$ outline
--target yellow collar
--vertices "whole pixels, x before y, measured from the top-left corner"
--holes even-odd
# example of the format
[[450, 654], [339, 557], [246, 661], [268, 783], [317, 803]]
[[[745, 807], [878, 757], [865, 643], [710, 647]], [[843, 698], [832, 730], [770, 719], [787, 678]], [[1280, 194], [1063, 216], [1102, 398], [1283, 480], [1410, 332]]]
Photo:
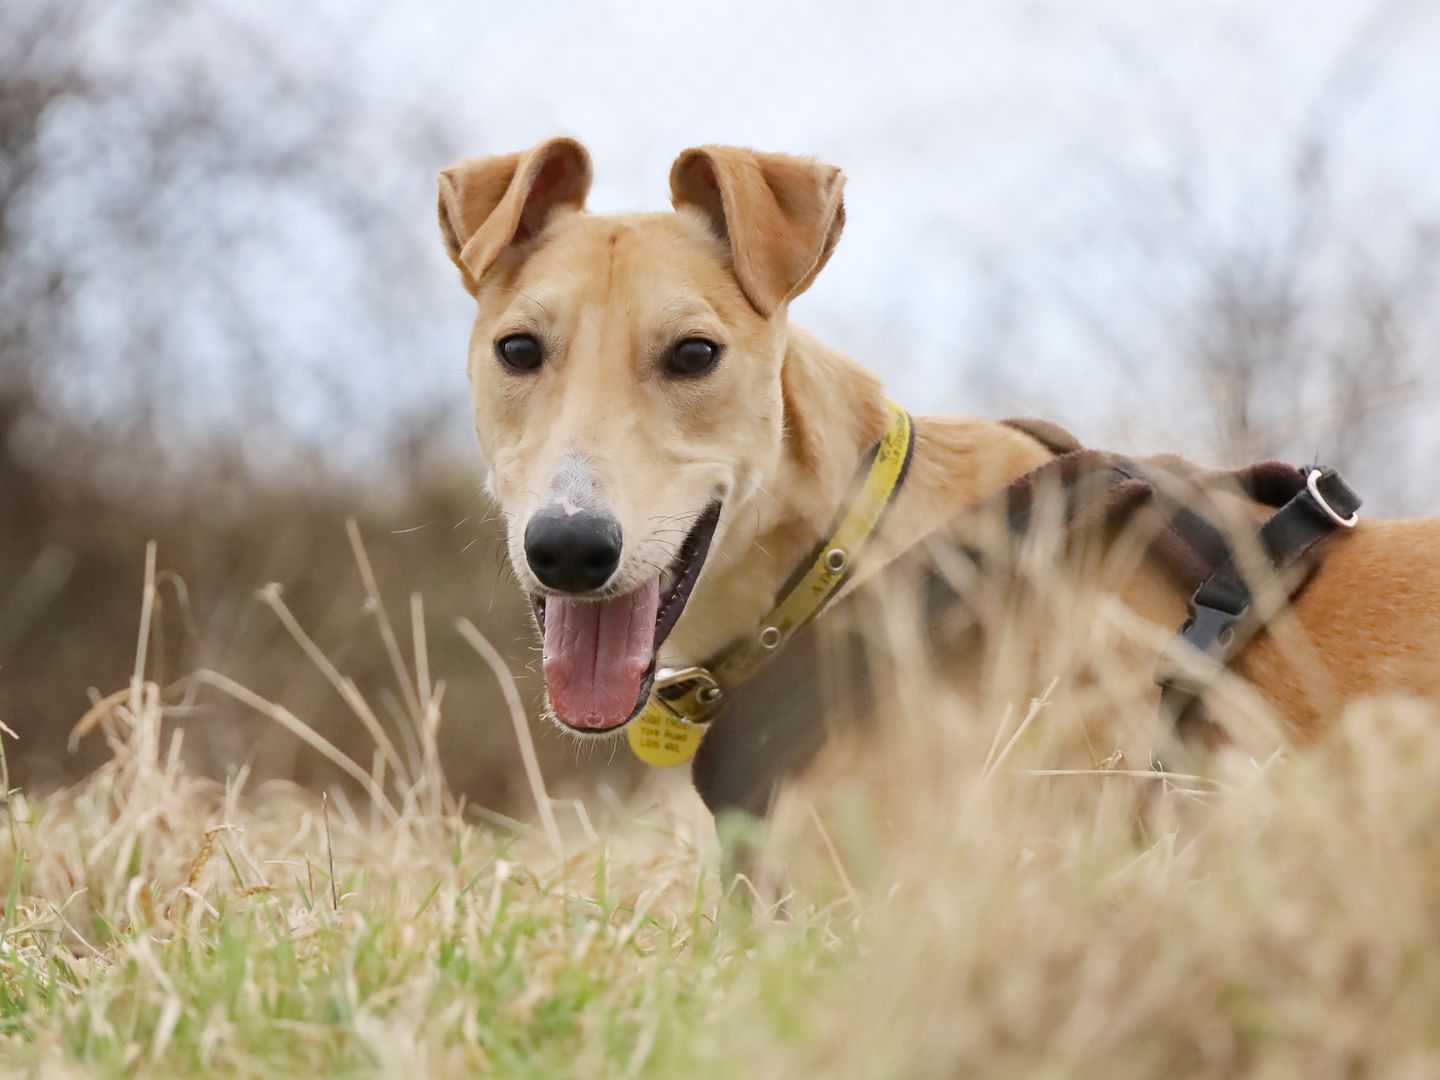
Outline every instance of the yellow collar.
[[632, 751], [643, 761], [657, 767], [688, 762], [697, 751], [707, 723], [722, 706], [728, 689], [738, 686], [771, 660], [794, 635], [815, 618], [844, 584], [904, 480], [913, 451], [914, 437], [912, 420], [902, 408], [887, 399], [888, 427], [857, 474], [856, 490], [835, 526], [816, 548], [809, 561], [767, 615], [756, 632], [724, 649], [706, 664], [657, 670], [652, 693], [643, 711], [628, 725], [627, 734]]

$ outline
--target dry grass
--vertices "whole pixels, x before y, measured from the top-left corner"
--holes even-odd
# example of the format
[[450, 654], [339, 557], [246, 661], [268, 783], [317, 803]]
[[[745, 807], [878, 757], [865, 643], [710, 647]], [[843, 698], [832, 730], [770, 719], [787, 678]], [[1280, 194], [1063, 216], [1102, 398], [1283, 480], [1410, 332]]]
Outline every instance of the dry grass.
[[[915, 777], [909, 811], [878, 814], [862, 802], [832, 806], [813, 878], [797, 851], [789, 863], [805, 887], [778, 909], [725, 901], [700, 822], [654, 801], [597, 828], [574, 806], [551, 801], [534, 772], [539, 828], [478, 817], [447, 793], [432, 746], [440, 708], [419, 652], [397, 658], [414, 695], [416, 754], [378, 748], [364, 804], [272, 783], [249, 791], [243, 771], [222, 784], [188, 775], [156, 687], [145, 679], [143, 645], [132, 685], [92, 718], [110, 743], [111, 760], [80, 786], [35, 800], [11, 791], [0, 840], [5, 902], [0, 960], [0, 1068], [40, 1075], [855, 1075], [1436, 1075], [1440, 1058], [1440, 750], [1431, 713], [1405, 702], [1354, 707], [1325, 745], [1256, 761], [1232, 754], [1202, 776], [1157, 778], [1133, 761], [1055, 773], [1075, 730], [1066, 684], [1027, 708], [969, 716], [958, 702], [930, 698], [945, 736], [900, 740], [893, 749]], [[253, 703], [281, 723], [300, 722], [264, 700]], [[815, 839], [815, 818], [798, 817], [798, 834]]]

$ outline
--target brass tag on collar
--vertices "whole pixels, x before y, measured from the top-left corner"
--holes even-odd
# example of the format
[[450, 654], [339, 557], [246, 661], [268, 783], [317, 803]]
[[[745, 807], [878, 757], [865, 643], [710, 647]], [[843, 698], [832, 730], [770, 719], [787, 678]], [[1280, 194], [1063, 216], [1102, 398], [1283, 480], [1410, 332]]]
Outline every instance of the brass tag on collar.
[[656, 767], [666, 767], [685, 763], [695, 756], [704, 733], [705, 723], [720, 707], [724, 692], [713, 673], [704, 667], [692, 666], [679, 668], [663, 668], [657, 671], [651, 696], [644, 710], [629, 726], [626, 735], [632, 750], [642, 761]]
[[643, 761], [658, 768], [682, 764], [696, 756], [707, 723], [723, 705], [727, 687], [738, 686], [769, 660], [788, 638], [812, 620], [837, 593], [886, 512], [904, 478], [914, 446], [914, 428], [908, 413], [887, 399], [889, 420], [884, 434], [860, 470], [858, 486], [834, 531], [826, 538], [820, 554], [772, 608], [755, 637], [741, 641], [703, 665], [657, 669], [650, 698], [641, 713], [628, 727], [627, 738], [632, 751]]
[[691, 760], [697, 752], [704, 733], [704, 726], [681, 720], [666, 708], [652, 701], [646, 708], [627, 728], [627, 738], [633, 753], [642, 761], [654, 767], [666, 767], [683, 764]]

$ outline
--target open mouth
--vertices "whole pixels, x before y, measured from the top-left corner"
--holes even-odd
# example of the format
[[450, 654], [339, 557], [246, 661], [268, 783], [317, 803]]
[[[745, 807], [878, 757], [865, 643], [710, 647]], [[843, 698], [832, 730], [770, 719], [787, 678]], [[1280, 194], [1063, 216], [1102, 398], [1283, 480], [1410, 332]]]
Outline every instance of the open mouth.
[[582, 735], [615, 733], [644, 708], [654, 683], [657, 652], [682, 614], [700, 573], [719, 520], [720, 502], [712, 502], [691, 527], [670, 566], [627, 594], [593, 599], [555, 595], [532, 595], [532, 606], [543, 637], [543, 660], [548, 700], [559, 722]]

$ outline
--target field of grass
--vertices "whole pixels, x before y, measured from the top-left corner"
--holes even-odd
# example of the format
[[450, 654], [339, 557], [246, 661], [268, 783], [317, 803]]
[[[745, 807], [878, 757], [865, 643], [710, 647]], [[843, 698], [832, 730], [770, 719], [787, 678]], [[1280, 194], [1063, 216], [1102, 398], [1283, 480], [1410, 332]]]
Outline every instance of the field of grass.
[[[839, 859], [778, 906], [719, 876], [706, 820], [660, 790], [593, 823], [582, 807], [549, 799], [535, 774], [536, 824], [510, 822], [455, 804], [432, 757], [397, 777], [377, 755], [371, 800], [191, 776], [179, 763], [183, 728], [166, 721], [157, 689], [145, 679], [142, 647], [135, 681], [87, 721], [111, 745], [110, 763], [77, 787], [34, 798], [10, 790], [0, 830], [0, 1075], [438, 1076], [1437, 1076], [1440, 1072], [1440, 760], [1433, 715], [1404, 701], [1354, 707], [1325, 744], [1256, 761], [1233, 755], [1204, 776], [1157, 778], [1114, 759], [1062, 776], [1048, 771], [1050, 735], [1067, 726], [1063, 689], [1026, 709], [965, 718], [954, 768], [916, 782], [914, 813], [877, 819], [856, 805], [837, 815], [821, 849]], [[300, 726], [279, 707], [253, 701], [280, 724]]]

